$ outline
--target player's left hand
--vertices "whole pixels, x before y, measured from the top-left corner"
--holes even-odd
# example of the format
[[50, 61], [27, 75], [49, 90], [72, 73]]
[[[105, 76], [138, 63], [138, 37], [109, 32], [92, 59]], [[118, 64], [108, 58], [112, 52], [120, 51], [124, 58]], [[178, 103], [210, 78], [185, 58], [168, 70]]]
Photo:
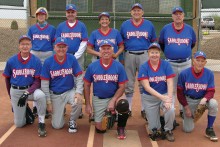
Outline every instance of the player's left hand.
[[26, 100], [28, 97], [28, 93], [26, 92], [25, 91], [19, 99], [18, 103], [16, 104], [20, 107], [22, 107], [26, 104]]
[[107, 111], [113, 111], [115, 108], [115, 100], [112, 98], [109, 103], [107, 109]]
[[74, 97], [76, 105], [77, 104], [82, 104], [82, 95], [78, 93], [76, 93]]
[[202, 98], [199, 104], [204, 105], [206, 104], [207, 100], [206, 98]]
[[115, 55], [114, 53], [112, 56], [113, 59], [116, 59], [117, 57], [116, 53]]

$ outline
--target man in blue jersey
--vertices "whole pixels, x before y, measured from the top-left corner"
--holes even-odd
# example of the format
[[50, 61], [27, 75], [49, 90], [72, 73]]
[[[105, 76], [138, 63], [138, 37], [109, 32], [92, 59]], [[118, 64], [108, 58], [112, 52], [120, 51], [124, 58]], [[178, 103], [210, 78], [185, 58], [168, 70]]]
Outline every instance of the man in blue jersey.
[[[172, 10], [172, 16], [173, 22], [168, 24], [163, 27], [160, 33], [159, 42], [163, 51], [167, 61], [170, 62], [171, 65], [176, 75], [174, 79], [174, 95], [176, 98], [176, 91], [177, 79], [181, 71], [191, 66], [191, 58], [192, 50], [196, 43], [196, 36], [194, 31], [192, 27], [184, 22], [184, 11], [182, 7], [174, 7]], [[180, 116], [183, 117], [182, 107], [180, 106], [179, 111], [180, 109]]]
[[[109, 40], [103, 40], [100, 44], [100, 52], [101, 58], [95, 61], [89, 65], [86, 71], [84, 79], [84, 83], [86, 106], [86, 112], [91, 115], [94, 112], [94, 116], [96, 131], [98, 133], [105, 133], [106, 131], [101, 124], [102, 119], [106, 110], [109, 111], [113, 111], [117, 110], [118, 114], [118, 125], [117, 127], [118, 139], [126, 139], [125, 128], [128, 117], [129, 105], [127, 100], [122, 98], [125, 88], [125, 83], [128, 81], [126, 73], [122, 64], [112, 58], [113, 53], [115, 48], [113, 48], [114, 44]], [[93, 90], [92, 103], [93, 107], [91, 106], [90, 101], [90, 93], [91, 95], [90, 88], [93, 83]]]
[[[58, 37], [55, 42], [55, 46], [54, 48], [55, 54], [45, 60], [42, 70], [41, 75], [41, 87], [46, 96], [47, 102], [47, 110], [52, 113], [52, 124], [53, 128], [57, 129], [61, 129], [65, 124], [64, 115], [64, 109], [66, 104], [71, 104], [71, 109], [69, 123], [69, 130], [68, 128], [69, 133], [73, 133], [77, 132], [77, 125], [76, 121], [79, 116], [81, 112], [82, 104], [83, 82], [82, 77], [83, 79], [82, 73], [83, 73], [75, 57], [71, 54], [66, 53], [68, 49], [67, 39], [63, 37]], [[73, 87], [76, 85], [76, 88]]]
[[35, 101], [37, 104], [37, 108], [39, 124], [38, 132], [40, 137], [42, 137], [46, 136], [45, 124], [46, 100], [45, 94], [40, 90], [40, 74], [42, 66], [42, 65], [39, 58], [29, 52], [32, 46], [30, 37], [26, 35], [22, 35], [19, 40], [19, 53], [9, 58], [6, 64], [6, 66], [4, 70], [3, 75], [5, 78], [6, 85], [8, 93], [11, 99], [11, 102], [14, 114], [14, 123], [16, 127], [23, 127], [26, 123], [26, 119], [25, 115], [27, 102], [28, 100]]
[[183, 131], [188, 133], [193, 131], [194, 127], [194, 123], [193, 119], [194, 113], [198, 105], [206, 105], [208, 109], [208, 114], [207, 118], [208, 120], [205, 135], [207, 137], [212, 141], [218, 141], [218, 137], [215, 134], [213, 127], [214, 122], [216, 118], [218, 110], [218, 102], [213, 98], [215, 92], [214, 75], [212, 71], [204, 67], [207, 62], [206, 59], [206, 55], [205, 53], [201, 51], [197, 51], [194, 55], [193, 62], [193, 66], [186, 69], [181, 72], [178, 78], [177, 89], [177, 94], [179, 102], [180, 102], [184, 109], [183, 110], [184, 119], [183, 120]]
[[[127, 84], [126, 85], [125, 93], [128, 101], [129, 101], [130, 116], [131, 116], [132, 106], [132, 102], [134, 90], [134, 85], [136, 78], [136, 74], [139, 68], [144, 62], [148, 60], [148, 57], [147, 50], [149, 46], [152, 42], [156, 41], [156, 34], [155, 29], [151, 21], [147, 20], [143, 18], [144, 11], [142, 5], [138, 3], [137, 3], [132, 6], [130, 11], [132, 18], [123, 22], [121, 26], [120, 32], [124, 41], [125, 51], [125, 69], [129, 80]], [[141, 110], [141, 114], [144, 119], [146, 115], [144, 111], [143, 104]], [[143, 93], [143, 89], [140, 84], [140, 93], [142, 94]]]

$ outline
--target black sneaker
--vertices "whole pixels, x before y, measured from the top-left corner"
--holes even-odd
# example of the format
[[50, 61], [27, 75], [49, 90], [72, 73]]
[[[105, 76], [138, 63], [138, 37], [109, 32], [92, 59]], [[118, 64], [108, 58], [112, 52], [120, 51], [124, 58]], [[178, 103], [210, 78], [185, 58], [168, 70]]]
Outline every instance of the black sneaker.
[[39, 123], [38, 126], [38, 136], [41, 137], [45, 137], [46, 136], [45, 123]]
[[142, 110], [141, 113], [142, 118], [146, 119], [146, 115], [145, 110]]
[[153, 142], [154, 141], [155, 141], [161, 138], [161, 131], [157, 130], [157, 128], [153, 128], [151, 134], [150, 132], [149, 136]]
[[38, 116], [37, 111], [37, 107], [35, 105], [33, 108], [33, 114], [36, 119]]
[[171, 130], [169, 130], [165, 132], [165, 136], [168, 141], [173, 142], [175, 141], [175, 139]]
[[218, 141], [218, 137], [216, 136], [213, 128], [206, 128], [206, 137], [207, 137], [212, 141], [217, 142]]
[[68, 128], [69, 133], [73, 133], [77, 132], [77, 124], [74, 120], [70, 120], [72, 121], [69, 121], [69, 130]]
[[182, 119], [184, 119], [184, 115], [182, 110], [180, 110], [179, 114]]

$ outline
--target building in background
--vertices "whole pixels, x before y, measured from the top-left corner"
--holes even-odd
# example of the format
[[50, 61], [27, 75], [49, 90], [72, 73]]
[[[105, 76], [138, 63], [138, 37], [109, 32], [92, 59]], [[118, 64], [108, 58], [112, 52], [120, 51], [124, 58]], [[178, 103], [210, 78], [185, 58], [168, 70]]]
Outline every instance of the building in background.
[[18, 24], [18, 28], [27, 28], [28, 22], [27, 24], [28, 13], [27, 0], [1, 0], [0, 3], [0, 27], [5, 28], [10, 28], [11, 24], [13, 20], [16, 20]]

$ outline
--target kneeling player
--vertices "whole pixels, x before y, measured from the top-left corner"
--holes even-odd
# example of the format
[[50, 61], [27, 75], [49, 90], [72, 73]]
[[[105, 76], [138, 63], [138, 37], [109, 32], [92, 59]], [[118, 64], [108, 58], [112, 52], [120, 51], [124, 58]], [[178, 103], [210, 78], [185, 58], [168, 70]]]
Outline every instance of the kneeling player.
[[101, 59], [98, 60], [90, 64], [85, 74], [84, 81], [85, 96], [86, 104], [86, 111], [88, 114], [92, 114], [92, 108], [90, 102], [90, 91], [91, 83], [93, 83], [93, 95], [92, 99], [95, 121], [96, 133], [102, 133], [106, 132], [106, 129], [102, 127], [102, 123], [101, 122], [106, 110], [109, 111], [114, 111], [116, 107], [119, 114], [118, 117], [118, 126], [117, 130], [119, 139], [125, 139], [126, 137], [125, 132], [125, 128], [128, 117], [128, 111], [126, 110], [128, 107], [128, 103], [125, 99], [117, 101], [123, 94], [125, 89], [125, 83], [127, 82], [127, 78], [126, 73], [122, 64], [112, 58], [113, 52], [113, 46], [112, 42], [108, 40], [105, 40], [100, 43], [100, 47]]

